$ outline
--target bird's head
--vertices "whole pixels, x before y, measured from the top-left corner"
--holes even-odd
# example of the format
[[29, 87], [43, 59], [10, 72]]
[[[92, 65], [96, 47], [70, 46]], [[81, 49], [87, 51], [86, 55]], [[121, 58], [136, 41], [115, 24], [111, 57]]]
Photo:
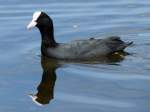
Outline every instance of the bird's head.
[[38, 27], [39, 29], [42, 28], [49, 27], [53, 27], [53, 23], [51, 18], [44, 12], [40, 11], [37, 11], [33, 14], [32, 19], [28, 25], [27, 24], [27, 29], [32, 29], [30, 28]]

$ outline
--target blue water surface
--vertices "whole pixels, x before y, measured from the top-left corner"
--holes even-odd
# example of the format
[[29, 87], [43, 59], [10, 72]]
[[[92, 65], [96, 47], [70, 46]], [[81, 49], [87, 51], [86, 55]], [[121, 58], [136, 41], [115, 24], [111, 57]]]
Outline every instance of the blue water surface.
[[[130, 112], [150, 112], [150, 36], [150, 0], [75, 0], [77, 1], [69, 0], [52, 0], [48, 1], [38, 0], [1, 0], [0, 3], [0, 68], [0, 112], [46, 112], [50, 111], [57, 112]], [[58, 42], [68, 42], [77, 39], [86, 39], [90, 37], [102, 38], [113, 35], [121, 36], [124, 41], [134, 41], [134, 44], [125, 50], [131, 54], [124, 57], [124, 59], [111, 63], [90, 63], [86, 64], [80, 63], [66, 63], [61, 66], [57, 66], [58, 62], [52, 61], [48, 59], [41, 59], [40, 47], [41, 39], [39, 31], [36, 28], [30, 31], [26, 29], [27, 23], [31, 20], [33, 12], [39, 10], [44, 11], [51, 16], [54, 22], [55, 32], [55, 37]], [[38, 96], [40, 104], [36, 104], [29, 96]], [[43, 107], [38, 105], [43, 104]]]

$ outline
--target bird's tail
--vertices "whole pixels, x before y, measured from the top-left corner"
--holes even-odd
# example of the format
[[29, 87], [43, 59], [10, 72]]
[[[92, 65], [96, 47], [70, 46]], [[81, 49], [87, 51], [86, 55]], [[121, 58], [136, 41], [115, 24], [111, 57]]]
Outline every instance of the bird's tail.
[[127, 47], [133, 44], [133, 40], [132, 42], [125, 42], [118, 47], [117, 47], [116, 51], [122, 51]]
[[133, 40], [132, 42], [126, 42], [126, 47], [129, 46], [133, 44]]

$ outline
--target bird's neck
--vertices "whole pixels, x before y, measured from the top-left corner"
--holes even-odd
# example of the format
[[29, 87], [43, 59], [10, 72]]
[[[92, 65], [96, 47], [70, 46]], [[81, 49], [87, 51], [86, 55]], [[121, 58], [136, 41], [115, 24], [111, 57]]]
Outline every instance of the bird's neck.
[[57, 44], [54, 38], [54, 34], [53, 27], [52, 28], [48, 26], [44, 27], [39, 27], [39, 28], [41, 34], [42, 40], [41, 47], [47, 48], [50, 47], [56, 47], [57, 45]]

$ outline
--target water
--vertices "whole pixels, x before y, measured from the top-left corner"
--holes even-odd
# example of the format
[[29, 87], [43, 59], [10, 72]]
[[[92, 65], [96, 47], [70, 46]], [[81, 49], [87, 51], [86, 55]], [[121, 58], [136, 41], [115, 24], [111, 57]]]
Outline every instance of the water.
[[[150, 30], [150, 0], [79, 0], [74, 1], [66, 0], [62, 0], [61, 2], [57, 0], [45, 1], [35, 0], [31, 1], [27, 0], [26, 1], [12, 0], [2, 0], [0, 3], [0, 35], [1, 33], [0, 40], [0, 72], [0, 111], [3, 112], [44, 112], [51, 111], [60, 112], [58, 111], [67, 112], [93, 112], [150, 112], [150, 78], [149, 74], [150, 70]], [[101, 38], [112, 35], [120, 35], [124, 41], [134, 41], [134, 45], [125, 50], [131, 54], [122, 59], [111, 63], [91, 63], [87, 64], [79, 63], [70, 63], [58, 62], [55, 60], [41, 58], [40, 53], [40, 40], [41, 42], [39, 31], [36, 29], [30, 31], [26, 30], [26, 26], [31, 19], [32, 13], [37, 10], [42, 10], [48, 13], [53, 18], [55, 30], [55, 37], [58, 42], [68, 42], [77, 39], [85, 39], [91, 37], [96, 37]], [[32, 101], [31, 95], [36, 95], [40, 103], [45, 104], [44, 106], [40, 106]]]

